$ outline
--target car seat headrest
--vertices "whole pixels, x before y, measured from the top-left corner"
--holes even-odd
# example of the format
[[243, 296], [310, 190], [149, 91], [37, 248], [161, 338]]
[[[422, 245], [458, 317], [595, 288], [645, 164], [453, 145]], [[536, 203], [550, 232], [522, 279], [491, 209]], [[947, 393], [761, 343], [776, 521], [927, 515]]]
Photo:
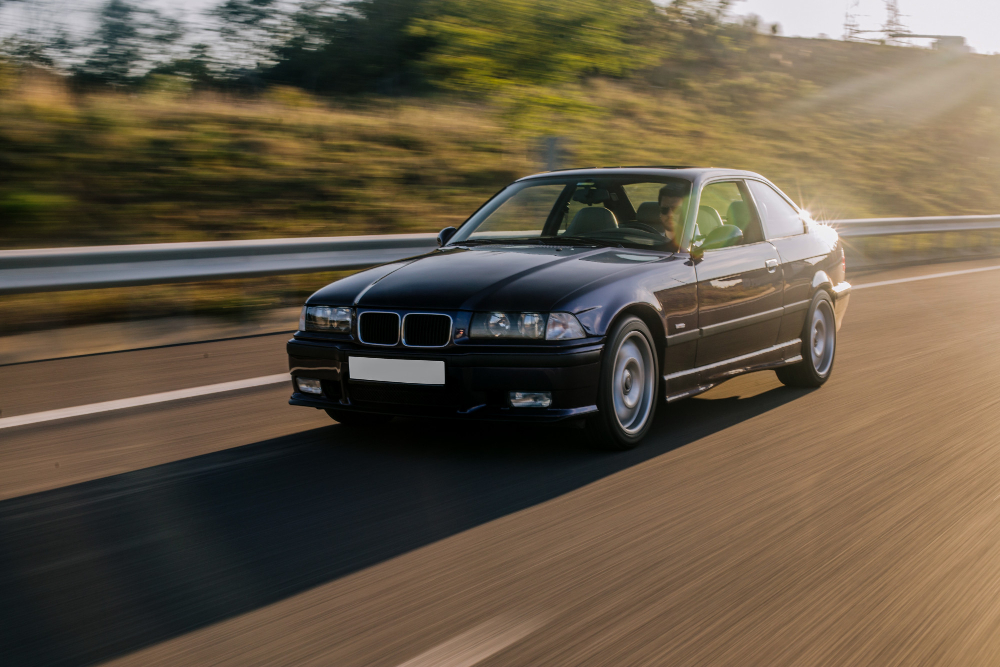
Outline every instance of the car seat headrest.
[[727, 224], [738, 226], [744, 233], [750, 221], [750, 212], [748, 207], [744, 201], [733, 201], [728, 208], [727, 216]]
[[723, 224], [721, 217], [716, 209], [707, 205], [700, 205], [697, 218], [697, 225], [699, 233], [703, 236], [707, 236]]
[[616, 229], [619, 227], [613, 212], [601, 206], [582, 208], [575, 215], [564, 234], [571, 236], [584, 236], [588, 234]]
[[658, 227], [661, 224], [659, 207], [659, 203], [654, 201], [642, 202], [636, 211], [636, 218], [638, 222]]

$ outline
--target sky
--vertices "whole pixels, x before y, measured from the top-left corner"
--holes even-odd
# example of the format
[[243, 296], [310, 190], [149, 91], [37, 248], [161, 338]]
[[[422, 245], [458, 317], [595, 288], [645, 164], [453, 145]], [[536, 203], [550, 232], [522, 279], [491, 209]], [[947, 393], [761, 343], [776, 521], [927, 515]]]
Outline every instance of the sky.
[[[904, 24], [914, 33], [964, 36], [971, 47], [978, 53], [1000, 53], [1000, 0], [897, 0]], [[783, 35], [812, 37], [824, 34], [837, 39], [842, 37], [848, 0], [740, 0], [734, 4], [737, 14], [758, 14], [768, 23], [780, 22]], [[887, 17], [883, 0], [859, 0], [859, 21], [863, 29], [879, 29]], [[930, 44], [927, 40], [913, 43]]]

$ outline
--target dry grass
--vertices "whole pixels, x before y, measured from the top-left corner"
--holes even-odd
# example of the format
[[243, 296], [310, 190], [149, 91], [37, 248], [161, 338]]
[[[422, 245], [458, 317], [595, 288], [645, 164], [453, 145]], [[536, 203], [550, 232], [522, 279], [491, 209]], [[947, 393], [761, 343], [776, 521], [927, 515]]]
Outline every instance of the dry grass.
[[512, 119], [509, 105], [475, 106], [450, 99], [321, 101], [295, 89], [275, 89], [255, 99], [179, 91], [166, 86], [140, 94], [109, 93], [74, 97], [57, 80], [36, 77], [9, 80], [0, 100], [0, 245], [12, 247], [425, 231], [460, 222], [488, 196], [514, 178], [541, 169], [537, 138], [544, 133], [564, 136], [572, 165], [679, 164], [734, 166], [761, 171], [826, 218], [1000, 211], [1000, 195], [993, 185], [1000, 174], [1000, 97], [994, 84], [1000, 73], [995, 58], [969, 56], [949, 59], [929, 52], [809, 40], [765, 40], [737, 72], [715, 74], [665, 89], [639, 83], [595, 81], [562, 95], [582, 104], [573, 113], [529, 108]]
[[[0, 74], [0, 248], [430, 231], [458, 223], [511, 179], [542, 169], [538, 138], [547, 133], [565, 137], [567, 165], [684, 164], [740, 167], [765, 174], [820, 218], [989, 213], [1000, 212], [1000, 99], [998, 59], [984, 56], [949, 57], [925, 51], [814, 40], [761, 38], [732, 68], [680, 78], [666, 66], [641, 82], [594, 81], [559, 94], [573, 106], [530, 105], [530, 94], [479, 106], [448, 98], [323, 100], [294, 89], [273, 89], [254, 99], [187, 91], [174, 80], [142, 93], [70, 94], [58, 79]], [[247, 287], [145, 288], [152, 313], [176, 312], [176, 295], [204, 310], [251, 310], [301, 297], [302, 278], [260, 283], [263, 298], [246, 298]], [[136, 311], [110, 292], [11, 299], [0, 309], [0, 320], [15, 328], [42, 324], [33, 313], [37, 299], [64, 302], [67, 319], [123, 317]]]

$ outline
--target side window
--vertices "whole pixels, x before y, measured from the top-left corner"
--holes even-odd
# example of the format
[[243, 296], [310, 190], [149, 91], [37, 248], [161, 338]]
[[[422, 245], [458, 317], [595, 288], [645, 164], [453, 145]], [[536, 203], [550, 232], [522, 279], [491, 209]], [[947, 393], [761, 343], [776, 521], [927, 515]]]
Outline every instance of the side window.
[[759, 181], [749, 181], [748, 185], [756, 202], [760, 214], [764, 221], [770, 238], [780, 238], [804, 233], [804, 224], [798, 212], [780, 195], [773, 188]]
[[705, 237], [721, 225], [734, 225], [743, 231], [743, 244], [757, 243], [764, 240], [760, 225], [748, 203], [749, 198], [742, 182], [733, 181], [709, 184], [702, 191], [697, 218], [698, 236]]

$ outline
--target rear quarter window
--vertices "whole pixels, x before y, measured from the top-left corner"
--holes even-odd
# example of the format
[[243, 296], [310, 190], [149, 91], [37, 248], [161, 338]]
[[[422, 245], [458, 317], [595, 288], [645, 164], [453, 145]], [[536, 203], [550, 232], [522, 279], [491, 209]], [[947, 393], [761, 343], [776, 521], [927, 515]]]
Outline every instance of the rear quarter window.
[[763, 220], [769, 237], [778, 238], [802, 234], [805, 230], [804, 223], [798, 211], [787, 202], [779, 193], [769, 186], [759, 181], [748, 181], [748, 186], [752, 193], [760, 215]]

